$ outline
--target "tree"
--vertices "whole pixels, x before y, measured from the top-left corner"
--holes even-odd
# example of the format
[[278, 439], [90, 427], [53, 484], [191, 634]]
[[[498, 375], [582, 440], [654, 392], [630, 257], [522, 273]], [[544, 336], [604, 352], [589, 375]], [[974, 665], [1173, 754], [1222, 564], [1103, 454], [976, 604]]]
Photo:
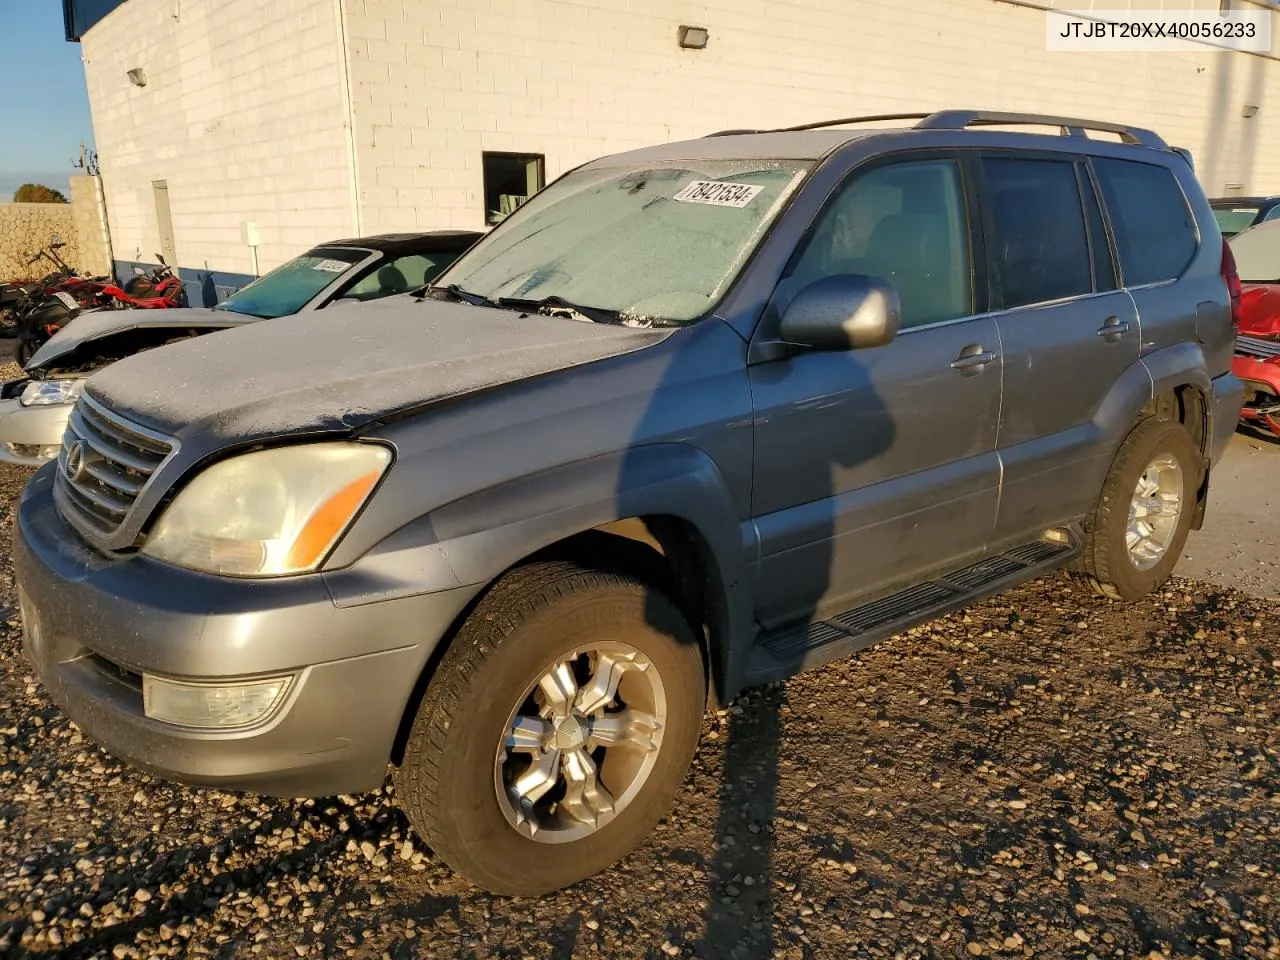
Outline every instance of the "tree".
[[25, 183], [16, 190], [13, 199], [14, 203], [67, 203], [67, 199], [60, 191], [41, 184]]

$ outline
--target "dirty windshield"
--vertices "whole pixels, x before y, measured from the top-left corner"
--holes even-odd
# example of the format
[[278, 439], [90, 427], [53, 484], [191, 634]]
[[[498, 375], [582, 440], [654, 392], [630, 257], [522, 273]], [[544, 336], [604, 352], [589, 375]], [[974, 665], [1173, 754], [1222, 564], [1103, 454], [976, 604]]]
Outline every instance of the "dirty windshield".
[[444, 277], [445, 283], [491, 300], [541, 301], [550, 297], [617, 314], [631, 323], [689, 322], [707, 313], [717, 302], [809, 166], [799, 161], [692, 161], [587, 169], [568, 175], [529, 200], [503, 226], [481, 242]]
[[341, 275], [370, 255], [370, 251], [346, 248], [317, 248], [284, 264], [243, 288], [217, 305], [217, 309], [268, 319], [294, 314]]

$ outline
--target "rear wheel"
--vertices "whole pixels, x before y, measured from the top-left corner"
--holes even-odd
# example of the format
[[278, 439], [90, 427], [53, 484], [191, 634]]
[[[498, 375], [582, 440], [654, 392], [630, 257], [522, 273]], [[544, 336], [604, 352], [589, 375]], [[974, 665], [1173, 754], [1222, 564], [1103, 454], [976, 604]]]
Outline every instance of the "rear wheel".
[[1114, 599], [1136, 600], [1162, 585], [1172, 573], [1188, 536], [1202, 476], [1201, 458], [1187, 430], [1179, 422], [1148, 419], [1138, 424], [1121, 445], [1105, 481], [1096, 511], [1086, 523], [1086, 542], [1080, 565], [1099, 592]]
[[567, 886], [606, 868], [641, 843], [665, 811], [686, 773], [697, 739], [706, 695], [701, 652], [685, 617], [662, 591], [630, 575], [557, 562], [535, 564], [515, 571], [496, 584], [461, 629], [428, 685], [394, 781], [400, 802], [414, 828], [446, 863], [476, 884], [501, 894], [536, 895]]

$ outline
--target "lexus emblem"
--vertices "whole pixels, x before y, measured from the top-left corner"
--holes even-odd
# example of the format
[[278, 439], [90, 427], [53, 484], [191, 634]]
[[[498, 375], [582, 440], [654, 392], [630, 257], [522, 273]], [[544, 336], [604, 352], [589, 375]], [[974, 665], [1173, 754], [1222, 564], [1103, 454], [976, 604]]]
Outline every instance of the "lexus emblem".
[[66, 455], [65, 463], [66, 473], [70, 481], [75, 482], [80, 480], [85, 470], [86, 454], [86, 443], [82, 439], [72, 444]]

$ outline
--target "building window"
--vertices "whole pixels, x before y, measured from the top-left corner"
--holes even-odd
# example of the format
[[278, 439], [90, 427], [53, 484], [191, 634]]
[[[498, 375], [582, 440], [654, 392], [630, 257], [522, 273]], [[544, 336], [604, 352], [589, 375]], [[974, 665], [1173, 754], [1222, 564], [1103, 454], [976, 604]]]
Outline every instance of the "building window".
[[486, 223], [492, 225], [501, 221], [545, 185], [545, 158], [541, 155], [489, 152], [484, 152], [483, 159], [484, 195]]

